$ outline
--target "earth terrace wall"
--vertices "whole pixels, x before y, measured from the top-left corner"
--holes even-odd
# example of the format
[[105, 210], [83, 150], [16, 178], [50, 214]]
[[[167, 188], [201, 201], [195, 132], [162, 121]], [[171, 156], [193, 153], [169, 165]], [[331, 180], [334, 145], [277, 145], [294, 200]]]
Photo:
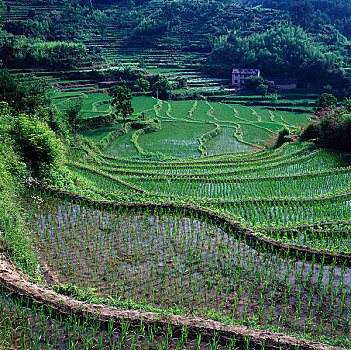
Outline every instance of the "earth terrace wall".
[[207, 319], [196, 317], [191, 317], [123, 309], [115, 307], [98, 304], [92, 304], [76, 300], [66, 296], [58, 294], [51, 290], [28, 281], [19, 275], [14, 267], [5, 261], [0, 260], [0, 284], [12, 294], [12, 298], [16, 298], [21, 301], [27, 307], [34, 304], [42, 306], [43, 311], [51, 316], [53, 314], [60, 314], [67, 318], [73, 315], [81, 319], [90, 319], [100, 322], [101, 329], [107, 329], [108, 325], [112, 320], [114, 328], [121, 331], [121, 325], [128, 321], [130, 322], [130, 328], [139, 328], [142, 321], [146, 327], [152, 327], [155, 325], [162, 329], [167, 329], [171, 325], [174, 336], [180, 335], [182, 331], [183, 327], [187, 327], [190, 336], [195, 337], [200, 332], [203, 339], [210, 340], [215, 334], [220, 337], [221, 342], [228, 342], [235, 336], [237, 346], [245, 346], [248, 338], [250, 343], [250, 347], [256, 349], [261, 349], [264, 342], [266, 348], [276, 350], [280, 349], [321, 350], [339, 350], [343, 349], [339, 347], [334, 347], [316, 342], [297, 338], [280, 333], [275, 333], [270, 331], [253, 329], [248, 327], [225, 324]]
[[215, 128], [203, 135], [198, 139], [200, 145], [199, 145], [198, 149], [202, 156], [206, 156], [208, 153], [206, 145], [206, 143], [221, 133], [221, 128], [219, 124], [215, 123], [214, 122]]
[[[50, 314], [54, 312], [68, 317], [74, 315], [83, 319], [89, 318], [100, 322], [102, 327], [106, 329], [111, 319], [118, 330], [127, 319], [133, 327], [139, 327], [141, 320], [147, 326], [157, 326], [165, 329], [170, 325], [175, 335], [180, 334], [183, 328], [187, 327], [189, 334], [195, 336], [200, 332], [203, 339], [210, 339], [216, 334], [224, 342], [229, 341], [235, 336], [237, 345], [245, 346], [248, 338], [252, 348], [261, 349], [263, 343], [269, 349], [332, 350], [341, 350], [342, 348], [323, 344], [308, 340], [301, 339], [285, 334], [234, 325], [226, 324], [203, 318], [129, 310], [98, 304], [91, 304], [73, 299], [55, 292], [42, 286], [32, 283], [23, 278], [15, 267], [0, 258], [0, 284], [6, 289], [12, 293], [14, 297], [22, 297], [26, 300], [25, 304], [40, 304], [44, 310]], [[159, 208], [169, 209], [180, 208], [189, 213], [205, 214], [215, 222], [229, 224], [236, 230], [244, 230], [247, 237], [261, 240], [266, 238], [257, 236], [254, 232], [247, 230], [228, 218], [213, 211], [186, 205], [176, 205], [172, 203], [159, 204], [143, 204], [137, 203], [127, 204], [110, 202], [96, 201], [65, 191], [45, 185], [36, 184], [39, 188], [64, 197], [79, 200], [89, 205], [93, 205], [108, 209], [123, 206], [127, 208], [150, 208], [155, 210]], [[283, 250], [292, 251], [301, 247], [279, 244]], [[324, 254], [314, 249], [304, 249], [306, 254]], [[326, 254], [336, 255], [327, 251]]]
[[159, 203], [139, 203], [141, 202], [128, 203], [94, 200], [74, 193], [49, 186], [48, 185], [36, 184], [39, 189], [45, 190], [64, 198], [77, 200], [84, 204], [93, 206], [107, 210], [122, 207], [128, 209], [133, 209], [166, 210], [171, 211], [177, 209], [183, 211], [184, 215], [190, 215], [192, 214], [204, 216], [212, 223], [228, 231], [235, 236], [241, 236], [245, 238], [247, 244], [253, 247], [253, 249], [257, 248], [257, 244], [264, 246], [271, 247], [272, 251], [288, 253], [292, 257], [302, 259], [306, 258], [307, 261], [311, 261], [314, 255], [316, 261], [322, 261], [324, 256], [324, 263], [332, 263], [335, 258], [338, 265], [346, 264], [346, 266], [351, 266], [351, 253], [346, 253], [334, 252], [280, 242], [258, 233], [243, 226], [231, 218], [216, 211], [209, 208], [200, 207], [190, 204], [184, 204], [167, 202]]

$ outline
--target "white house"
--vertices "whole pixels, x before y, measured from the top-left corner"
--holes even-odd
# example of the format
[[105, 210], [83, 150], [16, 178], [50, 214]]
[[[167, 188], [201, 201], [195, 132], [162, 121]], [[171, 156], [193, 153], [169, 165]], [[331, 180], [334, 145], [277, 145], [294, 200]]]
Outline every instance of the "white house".
[[260, 75], [260, 70], [258, 69], [237, 68], [234, 68], [232, 72], [232, 86], [241, 88], [240, 87], [244, 86], [247, 79], [252, 76], [256, 76], [259, 77]]

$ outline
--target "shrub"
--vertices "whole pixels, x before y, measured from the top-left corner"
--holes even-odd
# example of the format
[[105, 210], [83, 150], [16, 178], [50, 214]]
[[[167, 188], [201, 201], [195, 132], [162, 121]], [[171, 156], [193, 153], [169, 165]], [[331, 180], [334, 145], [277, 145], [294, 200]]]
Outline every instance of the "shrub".
[[308, 124], [302, 131], [300, 135], [301, 142], [302, 141], [306, 141], [319, 138], [320, 136], [320, 129], [317, 123], [315, 122]]
[[292, 142], [292, 137], [290, 129], [285, 126], [282, 128], [277, 132], [269, 137], [269, 140], [264, 143], [264, 146], [268, 148], [273, 148], [273, 149], [281, 147], [284, 143], [288, 142]]
[[33, 119], [26, 115], [22, 114], [15, 118], [10, 129], [10, 136], [13, 140], [17, 149], [25, 162], [28, 164], [34, 176], [38, 176], [41, 177], [49, 173], [52, 167], [58, 166], [63, 154], [63, 146], [52, 130], [50, 129], [46, 123], [39, 120]]

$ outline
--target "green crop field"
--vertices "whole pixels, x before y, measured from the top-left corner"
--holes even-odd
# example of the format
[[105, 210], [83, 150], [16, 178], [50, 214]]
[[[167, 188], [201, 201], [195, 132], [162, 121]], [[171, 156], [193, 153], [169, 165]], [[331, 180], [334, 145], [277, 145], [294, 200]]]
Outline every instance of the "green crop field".
[[[142, 112], [146, 120], [160, 118], [161, 129], [145, 133], [143, 129], [133, 129], [129, 120], [124, 130], [120, 120], [113, 126], [81, 131], [81, 135], [100, 146], [95, 148], [88, 142], [69, 148], [64, 167], [72, 180], [68, 185], [61, 181], [61, 187], [34, 184], [25, 188], [22, 200], [23, 214], [28, 223], [28, 238], [40, 269], [34, 285], [19, 277], [11, 280], [0, 291], [0, 322], [2, 329], [14, 329], [13, 333], [1, 336], [10, 343], [17, 341], [23, 348], [61, 348], [140, 349], [266, 349], [265, 341], [277, 344], [276, 332], [291, 336], [290, 343], [284, 343], [285, 349], [298, 349], [302, 339], [313, 347], [315, 342], [350, 348], [351, 210], [351, 165], [348, 155], [326, 149], [318, 149], [310, 143], [286, 143], [278, 149], [259, 148], [278, 129], [307, 123], [310, 115], [273, 110], [259, 106], [191, 100], [185, 101], [163, 101], [137, 95], [132, 101], [135, 112], [131, 120], [139, 121]], [[84, 103], [86, 113], [110, 112], [106, 94], [86, 96]], [[0, 264], [0, 278], [17, 273]], [[17, 290], [16, 298], [8, 293]]]
[[167, 156], [174, 156], [180, 158], [185, 158], [199, 155], [198, 148], [199, 144], [198, 139], [204, 134], [212, 129], [210, 125], [193, 123], [175, 122], [162, 122], [162, 130], [156, 133], [145, 134], [140, 137], [139, 142], [140, 146], [144, 149], [151, 152], [159, 152]]
[[[66, 167], [80, 180], [69, 196], [33, 188], [27, 190], [24, 203], [31, 227], [31, 239], [34, 243], [41, 263], [47, 267], [46, 283], [77, 287], [89, 300], [120, 308], [198, 317], [290, 334], [302, 338], [349, 347], [350, 329], [347, 322], [351, 303], [349, 282], [351, 275], [349, 254], [351, 250], [350, 164], [337, 152], [315, 149], [309, 144], [287, 144], [275, 150], [255, 151], [234, 139], [235, 127], [223, 126], [221, 134], [206, 143], [210, 156], [169, 161], [133, 160], [128, 157], [137, 155], [129, 150], [131, 133], [119, 137], [102, 153], [89, 158], [80, 150], [71, 149]], [[140, 136], [138, 142], [145, 151], [183, 158], [196, 155], [196, 139], [210, 129], [212, 124], [163, 121], [161, 131]], [[117, 332], [92, 328], [104, 344], [131, 344], [132, 339], [142, 347], [155, 342], [148, 324], [145, 320], [145, 332], [130, 329], [122, 322], [124, 339]], [[54, 325], [46, 332], [48, 339], [55, 339], [55, 330], [70, 332], [70, 320], [61, 325], [59, 318], [50, 320]], [[181, 343], [180, 336], [174, 337], [162, 332], [157, 341], [175, 347]], [[240, 335], [220, 340], [219, 332], [217, 349], [227, 349], [235, 341], [245, 341]], [[198, 336], [186, 340], [191, 349], [198, 343], [205, 349], [207, 344]], [[20, 325], [26, 317], [39, 317], [23, 309], [16, 317]], [[84, 183], [84, 196], [74, 200], [74, 193], [81, 193], [79, 186]], [[4, 313], [10, 313], [18, 306], [9, 306]], [[78, 329], [77, 339], [87, 339]], [[39, 323], [34, 329], [36, 335], [42, 329]]]
[[[114, 0], [5, 0], [0, 3], [0, 350], [351, 350], [351, 115], [350, 0], [235, 0]], [[127, 97], [122, 103], [131, 102], [134, 111], [126, 114], [111, 104], [116, 85]], [[231, 86], [232, 70], [238, 68], [244, 76], [244, 87]]]
[[[132, 131], [125, 135], [117, 137], [107, 145], [105, 151], [109, 156], [124, 157], [132, 157], [155, 153], [160, 156], [185, 158], [201, 156], [200, 148], [203, 144], [205, 154], [213, 155], [232, 151], [239, 152], [251, 149], [266, 142], [272, 134], [285, 126], [293, 129], [297, 126], [307, 124], [310, 115], [306, 113], [297, 113], [272, 110], [261, 106], [256, 107], [199, 100], [177, 101], [158, 101], [154, 98], [146, 96], [134, 96], [132, 102], [134, 113], [132, 117], [139, 117], [143, 115], [145, 119], [160, 119], [162, 127], [160, 131], [138, 136], [134, 135], [140, 148], [136, 147], [133, 140]], [[82, 118], [96, 117], [107, 115], [113, 110], [111, 106], [107, 94], [94, 94], [90, 95], [83, 95], [84, 101], [82, 112]], [[82, 132], [83, 135], [98, 143], [112, 131], [120, 128], [120, 123], [115, 127], [94, 129]], [[216, 124], [219, 131], [207, 138], [207, 133], [216, 128]], [[60, 106], [65, 106], [68, 100], [60, 101]]]

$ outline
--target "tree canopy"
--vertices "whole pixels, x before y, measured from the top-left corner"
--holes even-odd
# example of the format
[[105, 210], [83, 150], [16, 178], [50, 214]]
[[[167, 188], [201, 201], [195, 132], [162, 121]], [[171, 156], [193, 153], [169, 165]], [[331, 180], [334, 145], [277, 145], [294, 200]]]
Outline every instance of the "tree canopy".
[[[278, 77], [297, 77], [301, 81], [307, 84], [314, 85], [320, 85], [326, 82], [333, 80], [339, 84], [342, 79], [342, 73], [339, 67], [343, 62], [343, 57], [337, 53], [330, 52], [327, 46], [314, 40], [309, 34], [300, 27], [290, 26], [279, 26], [262, 33], [256, 33], [244, 38], [232, 33], [216, 43], [215, 49], [210, 56], [206, 65], [207, 72], [217, 72], [222, 76], [227, 76], [233, 67], [244, 68], [251, 67], [260, 69], [263, 76]], [[338, 75], [338, 81], [335, 80]]]
[[131, 101], [132, 97], [130, 89], [122, 86], [117, 85], [113, 89], [110, 95], [112, 99], [111, 105], [115, 107], [117, 116], [121, 115], [123, 119], [124, 125], [125, 126], [126, 117], [130, 115], [134, 112]]

